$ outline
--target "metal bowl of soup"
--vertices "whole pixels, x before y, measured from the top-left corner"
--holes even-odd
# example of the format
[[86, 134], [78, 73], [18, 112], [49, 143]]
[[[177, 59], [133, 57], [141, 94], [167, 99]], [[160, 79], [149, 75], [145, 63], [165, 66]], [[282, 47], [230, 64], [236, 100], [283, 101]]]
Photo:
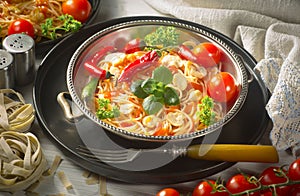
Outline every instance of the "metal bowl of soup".
[[131, 139], [153, 141], [173, 141], [197, 138], [220, 129], [236, 115], [243, 105], [248, 91], [249, 76], [248, 67], [238, 55], [219, 37], [213, 35], [200, 26], [192, 23], [179, 20], [167, 20], [161, 19], [138, 19], [117, 24], [104, 29], [96, 33], [83, 42], [70, 59], [66, 74], [67, 86], [73, 102], [87, 118], [96, 123], [100, 127], [120, 136]]

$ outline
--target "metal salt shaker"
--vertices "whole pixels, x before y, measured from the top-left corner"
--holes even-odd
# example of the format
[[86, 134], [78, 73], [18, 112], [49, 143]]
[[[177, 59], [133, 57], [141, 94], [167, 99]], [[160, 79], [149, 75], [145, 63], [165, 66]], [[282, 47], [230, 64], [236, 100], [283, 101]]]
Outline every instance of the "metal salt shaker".
[[7, 36], [3, 41], [3, 48], [13, 55], [14, 63], [14, 76], [16, 85], [21, 86], [28, 84], [33, 81], [35, 74], [35, 44], [33, 39], [29, 36], [25, 34], [14, 34]]
[[9, 88], [13, 88], [15, 83], [14, 78], [14, 72], [13, 61], [13, 57], [10, 53], [5, 50], [0, 49], [0, 89]]

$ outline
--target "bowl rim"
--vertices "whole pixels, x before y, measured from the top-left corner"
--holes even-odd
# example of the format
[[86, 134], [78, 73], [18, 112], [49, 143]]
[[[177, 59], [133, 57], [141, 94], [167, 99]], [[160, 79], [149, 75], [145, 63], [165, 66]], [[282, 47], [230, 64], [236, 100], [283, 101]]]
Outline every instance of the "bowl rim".
[[[208, 27], [203, 28], [203, 26], [189, 21], [181, 20], [176, 20], [172, 18], [164, 17], [159, 18], [135, 19], [126, 22], [122, 22], [106, 28], [94, 34], [84, 41], [77, 49], [72, 56], [68, 64], [66, 77], [67, 87], [73, 101], [76, 105], [83, 113], [87, 117], [103, 128], [123, 137], [130, 139], [133, 139], [149, 141], [157, 141], [161, 142], [166, 141], [179, 141], [198, 138], [212, 132], [220, 129], [234, 117], [242, 107], [248, 94], [248, 77], [245, 64], [238, 54], [230, 47], [220, 38], [207, 31]], [[222, 46], [238, 66], [241, 77], [241, 87], [240, 94], [232, 107], [225, 115], [223, 119], [201, 130], [189, 133], [179, 135], [167, 136], [154, 136], [135, 133], [127, 131], [110, 124], [106, 123], [98, 118], [88, 109], [85, 106], [76, 92], [74, 84], [74, 72], [76, 63], [81, 54], [86, 49], [99, 38], [117, 30], [135, 26], [141, 26], [144, 25], [164, 25], [178, 27], [203, 35], [206, 38]]]

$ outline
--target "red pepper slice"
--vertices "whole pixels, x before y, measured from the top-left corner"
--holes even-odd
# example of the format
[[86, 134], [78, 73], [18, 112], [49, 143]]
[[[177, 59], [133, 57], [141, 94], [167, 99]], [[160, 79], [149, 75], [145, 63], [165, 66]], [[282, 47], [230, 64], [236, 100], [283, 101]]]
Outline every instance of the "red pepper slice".
[[115, 48], [111, 46], [108, 46], [101, 49], [101, 50], [97, 52], [90, 58], [85, 62], [84, 63], [84, 68], [94, 77], [96, 77], [100, 79], [101, 80], [111, 78], [109, 77], [113, 76], [111, 73], [97, 66], [98, 62], [106, 55], [109, 53], [114, 51], [115, 49]]
[[179, 48], [178, 54], [182, 59], [189, 60], [193, 62], [197, 63], [197, 58], [195, 54], [186, 46], [185, 45], [181, 45]]
[[115, 51], [115, 48], [112, 46], [107, 46], [103, 48], [99, 51], [92, 55], [92, 57], [88, 60], [92, 63], [96, 65], [104, 56], [111, 52]]
[[124, 48], [124, 52], [127, 54], [133, 53], [139, 51], [141, 51], [141, 40], [138, 38], [136, 38], [132, 40], [127, 43]]
[[114, 75], [110, 73], [110, 72], [100, 68], [96, 66], [92, 63], [90, 62], [92, 61], [88, 61], [84, 63], [84, 68], [94, 77], [96, 77], [100, 79], [101, 80], [110, 78], [110, 77]]
[[159, 56], [157, 52], [158, 51], [152, 50], [143, 55], [141, 58], [137, 59], [125, 67], [120, 76], [118, 80], [118, 82], [122, 82], [127, 81], [131, 79], [135, 73], [143, 69], [145, 69], [153, 65], [152, 62], [154, 62], [158, 60]]

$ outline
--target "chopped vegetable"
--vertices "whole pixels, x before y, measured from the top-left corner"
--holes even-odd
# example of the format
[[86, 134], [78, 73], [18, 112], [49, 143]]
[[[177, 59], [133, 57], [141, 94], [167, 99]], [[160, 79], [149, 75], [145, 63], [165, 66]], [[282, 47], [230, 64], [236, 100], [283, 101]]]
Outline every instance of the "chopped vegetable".
[[91, 56], [88, 60], [84, 62], [84, 67], [93, 77], [97, 77], [100, 80], [107, 79], [114, 75], [111, 74], [111, 73], [97, 66], [97, 65], [102, 58], [109, 53], [114, 51], [116, 49], [112, 46], [108, 46], [103, 48]]
[[176, 28], [171, 26], [167, 27], [163, 26], [160, 26], [153, 32], [149, 34], [144, 37], [144, 42], [145, 42], [147, 46], [152, 46], [156, 47], [161, 48], [165, 47], [178, 45], [179, 34], [176, 30]]
[[112, 106], [110, 100], [105, 98], [101, 99], [102, 98], [98, 99], [98, 108], [96, 114], [99, 119], [114, 118], [119, 116], [120, 115], [120, 111], [119, 110], [116, 106]]
[[82, 99], [85, 99], [93, 96], [94, 93], [98, 84], [98, 78], [92, 78], [88, 84], [83, 88], [81, 96]]
[[180, 103], [179, 98], [176, 91], [172, 88], [170, 87], [166, 87], [164, 93], [164, 100], [166, 105], [178, 105]]
[[169, 69], [163, 66], [159, 66], [161, 67], [156, 68], [153, 72], [152, 78], [155, 80], [159, 81], [165, 84], [170, 84], [172, 82], [173, 76], [171, 72], [170, 73]]
[[191, 61], [200, 65], [201, 65], [202, 62], [199, 62], [199, 61], [198, 57], [194, 54], [190, 48], [184, 45], [181, 45], [179, 48], [178, 55], [183, 59]]
[[207, 126], [208, 126], [213, 123], [214, 123], [216, 114], [213, 111], [214, 104], [213, 99], [208, 96], [204, 96], [202, 99], [200, 104], [198, 104], [199, 109], [201, 109], [197, 112], [197, 116], [199, 117], [200, 122]]
[[62, 35], [63, 34], [59, 33], [60, 31], [67, 32], [75, 32], [79, 30], [82, 26], [82, 23], [74, 19], [71, 15], [66, 14], [58, 17], [59, 20], [63, 21], [62, 25], [55, 27], [53, 25], [53, 18], [47, 18], [45, 22], [46, 23], [41, 24], [42, 32], [43, 36], [44, 36], [50, 39], [56, 39]]
[[92, 55], [88, 60], [89, 61], [93, 64], [95, 65], [106, 55], [111, 52], [114, 52], [116, 49], [112, 46], [108, 46], [104, 47]]
[[124, 48], [124, 52], [127, 54], [133, 53], [139, 51], [143, 50], [142, 49], [143, 44], [141, 43], [143, 42], [140, 38], [136, 38], [132, 40], [131, 40], [126, 44]]
[[137, 59], [125, 67], [118, 80], [118, 82], [122, 82], [127, 81], [131, 79], [135, 73], [152, 65], [152, 62], [156, 62], [157, 61], [159, 56], [157, 52], [154, 50], [152, 50], [143, 55], [141, 58]]
[[111, 46], [109, 46], [102, 48], [102, 49], [94, 54], [85, 62], [84, 63], [84, 67], [91, 75], [93, 77], [87, 85], [83, 88], [81, 96], [83, 100], [84, 99], [92, 96], [95, 91], [96, 88], [99, 80], [107, 79], [114, 75], [107, 71], [96, 66], [99, 61], [106, 55], [110, 52], [114, 51], [116, 49], [115, 48]]
[[143, 89], [141, 86], [143, 82], [142, 80], [138, 80], [134, 82], [133, 82], [130, 88], [134, 95], [135, 95], [139, 98], [142, 98], [143, 99], [147, 97], [148, 95]]
[[110, 73], [110, 72], [103, 69], [99, 67], [98, 67], [90, 61], [88, 61], [84, 63], [84, 68], [93, 76], [101, 80], [110, 78], [110, 77], [114, 75]]
[[152, 78], [148, 78], [148, 79], [144, 81], [141, 85], [142, 88], [148, 95], [153, 94], [157, 97], [162, 97], [164, 92], [165, 86], [163, 83], [156, 80]]
[[143, 107], [146, 112], [151, 115], [151, 114], [155, 114], [160, 111], [163, 106], [163, 105], [158, 99], [158, 97], [153, 96], [155, 95], [151, 95], [147, 97], [146, 97], [143, 102]]

